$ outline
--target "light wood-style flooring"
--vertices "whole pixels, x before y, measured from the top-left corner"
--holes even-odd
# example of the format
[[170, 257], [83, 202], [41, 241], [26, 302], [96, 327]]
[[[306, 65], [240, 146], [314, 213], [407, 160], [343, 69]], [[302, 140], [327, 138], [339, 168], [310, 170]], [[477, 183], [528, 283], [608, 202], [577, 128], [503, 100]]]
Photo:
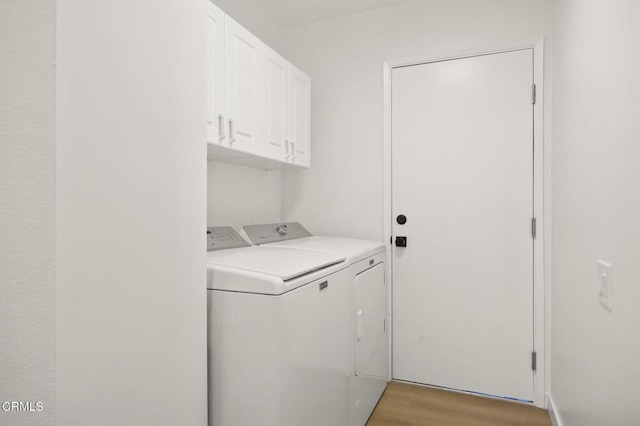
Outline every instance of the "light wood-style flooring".
[[552, 426], [547, 411], [526, 404], [459, 393], [398, 382], [390, 382], [381, 399], [368, 421], [367, 426], [522, 426]]

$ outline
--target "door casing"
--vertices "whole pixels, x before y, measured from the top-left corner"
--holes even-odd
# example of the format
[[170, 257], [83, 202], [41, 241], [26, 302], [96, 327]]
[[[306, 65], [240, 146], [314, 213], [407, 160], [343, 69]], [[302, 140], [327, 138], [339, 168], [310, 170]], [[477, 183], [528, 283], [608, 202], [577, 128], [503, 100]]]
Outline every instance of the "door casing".
[[[393, 276], [392, 237], [392, 168], [391, 164], [392, 148], [391, 125], [391, 70], [397, 67], [443, 61], [531, 48], [534, 53], [534, 82], [536, 86], [536, 102], [534, 106], [534, 212], [537, 222], [537, 233], [534, 243], [534, 347], [537, 354], [537, 367], [534, 377], [534, 403], [537, 407], [544, 408], [546, 404], [545, 397], [549, 390], [550, 378], [550, 369], [548, 363], [550, 356], [550, 316], [549, 312], [550, 302], [550, 270], [544, 266], [550, 264], [550, 240], [547, 236], [550, 229], [550, 202], [549, 191], [544, 189], [550, 177], [549, 145], [544, 136], [546, 127], [544, 121], [544, 40], [540, 40], [511, 45], [498, 48], [468, 50], [453, 52], [448, 56], [428, 57], [417, 57], [388, 60], [383, 63], [384, 146], [384, 240], [387, 245], [387, 256], [389, 287], [388, 318], [392, 321]], [[389, 332], [389, 347], [392, 355], [392, 336]], [[389, 355], [389, 372], [392, 367], [392, 359]], [[389, 327], [393, 331], [393, 323]]]

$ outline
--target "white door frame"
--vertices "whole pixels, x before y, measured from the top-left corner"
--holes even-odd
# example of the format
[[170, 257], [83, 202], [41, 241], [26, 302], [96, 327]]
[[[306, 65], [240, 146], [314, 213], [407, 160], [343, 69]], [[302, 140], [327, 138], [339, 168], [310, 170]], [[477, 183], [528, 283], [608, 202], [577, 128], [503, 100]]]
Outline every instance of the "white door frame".
[[[550, 148], [545, 146], [544, 101], [544, 81], [543, 77], [544, 40], [514, 45], [499, 49], [460, 51], [445, 57], [418, 57], [390, 60], [383, 63], [384, 146], [384, 240], [387, 245], [387, 259], [390, 288], [388, 309], [391, 323], [393, 321], [392, 308], [393, 286], [393, 251], [391, 242], [392, 234], [392, 174], [391, 157], [392, 153], [391, 120], [391, 70], [396, 67], [421, 64], [526, 49], [534, 49], [534, 82], [536, 86], [536, 102], [534, 106], [534, 159], [534, 213], [537, 220], [537, 234], [534, 240], [534, 305], [533, 309], [534, 319], [534, 345], [537, 356], [537, 370], [534, 374], [534, 404], [539, 407], [545, 407], [545, 398], [550, 383], [549, 348], [550, 329], [549, 316], [550, 302], [547, 298], [550, 280], [549, 270], [545, 270], [545, 263], [549, 267], [550, 253], [550, 239], [545, 228], [550, 225], [550, 207], [548, 190], [545, 186], [550, 176]], [[389, 332], [389, 346], [391, 351], [392, 340]], [[389, 367], [391, 372], [392, 363], [390, 355]]]

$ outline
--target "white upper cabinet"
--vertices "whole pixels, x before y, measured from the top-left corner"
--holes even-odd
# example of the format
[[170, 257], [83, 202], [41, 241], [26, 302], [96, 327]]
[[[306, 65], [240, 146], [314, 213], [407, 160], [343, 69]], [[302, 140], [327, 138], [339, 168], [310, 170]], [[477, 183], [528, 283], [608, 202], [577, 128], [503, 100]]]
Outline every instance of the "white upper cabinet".
[[264, 76], [264, 107], [263, 111], [264, 123], [264, 139], [262, 149], [262, 155], [269, 158], [286, 162], [290, 156], [289, 147], [287, 139], [289, 132], [289, 63], [267, 46], [264, 50], [263, 72]]
[[309, 116], [310, 112], [310, 78], [304, 74], [210, 2], [205, 0], [207, 9], [206, 21], [207, 53], [207, 136], [208, 158], [269, 169], [279, 169], [287, 165], [309, 168], [310, 160]]
[[290, 162], [304, 167], [310, 167], [310, 99], [311, 81], [309, 77], [294, 66], [290, 64], [290, 109], [291, 111], [289, 135], [287, 139], [292, 155], [289, 159]]
[[310, 103], [310, 81], [309, 77], [272, 50], [265, 46], [263, 58], [264, 88], [264, 139], [262, 147], [262, 155], [268, 158], [282, 161], [304, 167], [310, 167], [310, 127], [309, 123]]
[[224, 113], [224, 93], [225, 83], [224, 79], [225, 53], [225, 39], [224, 24], [225, 16], [223, 12], [207, 0], [207, 21], [206, 19], [207, 52], [207, 143], [222, 144], [226, 142], [226, 138], [225, 134], [226, 124]]
[[260, 130], [261, 124], [261, 62], [262, 44], [259, 39], [228, 16], [225, 18], [225, 52], [225, 104], [227, 115], [229, 146], [235, 149], [252, 153], [259, 153]]

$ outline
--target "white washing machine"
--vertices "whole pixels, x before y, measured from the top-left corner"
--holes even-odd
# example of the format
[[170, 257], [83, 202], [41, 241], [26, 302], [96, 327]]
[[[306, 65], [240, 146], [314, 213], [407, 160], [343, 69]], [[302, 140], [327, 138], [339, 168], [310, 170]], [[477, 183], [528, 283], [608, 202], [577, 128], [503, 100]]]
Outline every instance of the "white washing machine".
[[272, 247], [326, 252], [345, 258], [349, 266], [349, 303], [351, 307], [350, 348], [351, 357], [350, 361], [349, 424], [353, 426], [364, 426], [385, 389], [389, 379], [387, 301], [388, 292], [385, 276], [386, 247], [381, 243], [358, 239], [338, 237], [312, 236], [302, 225], [296, 222], [287, 223], [252, 225], [244, 226], [241, 233], [254, 244], [260, 247]]
[[349, 420], [350, 322], [351, 315], [349, 269], [344, 256], [318, 251], [249, 246], [231, 227], [208, 228], [208, 276], [208, 358], [209, 426], [309, 426], [348, 425]]

